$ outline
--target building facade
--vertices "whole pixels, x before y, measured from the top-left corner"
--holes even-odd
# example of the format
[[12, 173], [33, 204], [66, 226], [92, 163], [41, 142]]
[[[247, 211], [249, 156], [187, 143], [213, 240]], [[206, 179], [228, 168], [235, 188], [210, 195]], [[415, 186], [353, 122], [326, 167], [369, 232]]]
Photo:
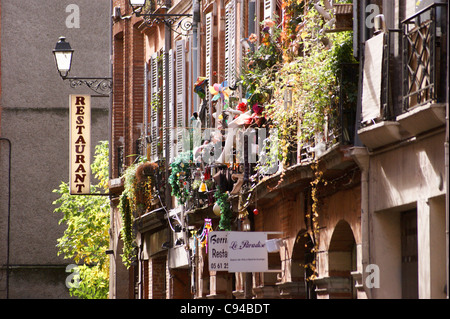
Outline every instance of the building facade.
[[[75, 50], [71, 76], [109, 76], [110, 1], [14, 1], [2, 0], [0, 4], [1, 10], [1, 52], [0, 137], [10, 140], [12, 147], [10, 167], [8, 143], [2, 140], [0, 147], [0, 288], [0, 298], [70, 298], [66, 280], [70, 273], [66, 272], [66, 267], [74, 262], [57, 255], [57, 239], [63, 235], [65, 225], [58, 225], [62, 216], [52, 213], [56, 207], [52, 204], [58, 197], [52, 190], [58, 189], [61, 182], [69, 180], [69, 117], [68, 98], [69, 94], [81, 93], [97, 95], [87, 88], [71, 88], [68, 81], [62, 81], [57, 71], [52, 51], [60, 36], [65, 36]], [[108, 139], [109, 133], [108, 114], [109, 98], [92, 98], [92, 154], [98, 141]], [[8, 182], [9, 170], [11, 174], [10, 188]]]
[[[358, 133], [366, 148], [358, 157], [361, 162], [364, 179], [361, 205], [368, 215], [363, 230], [367, 235], [364, 240], [366, 251], [364, 264], [375, 264], [379, 266], [381, 275], [378, 289], [370, 289], [371, 298], [445, 298], [448, 294], [448, 198], [448, 89], [448, 1], [405, 1], [393, 2], [383, 1], [379, 12], [384, 15], [384, 23], [376, 34], [369, 34], [363, 51], [365, 55], [361, 122]], [[376, 42], [381, 43], [384, 49], [375, 49]], [[379, 90], [374, 90], [376, 83], [380, 83]]]
[[[114, 0], [113, 36], [112, 174], [109, 189], [112, 194], [110, 298], [172, 299], [177, 298], [283, 298], [287, 299], [338, 298], [445, 298], [447, 242], [445, 237], [448, 218], [445, 214], [447, 189], [445, 161], [445, 122], [447, 63], [446, 5], [411, 1], [360, 1], [352, 3], [323, 1], [319, 3], [262, 0], [248, 1], [147, 1], [144, 7], [132, 7], [129, 1]], [[307, 139], [297, 139], [270, 161], [262, 161], [271, 154], [266, 145], [278, 148], [284, 141], [270, 129], [283, 127], [289, 120], [277, 122], [271, 105], [300, 113], [303, 103], [295, 98], [304, 84], [280, 80], [286, 69], [279, 67], [271, 76], [269, 93], [258, 91], [247, 81], [257, 65], [259, 71], [283, 64], [272, 60], [279, 53], [272, 41], [278, 27], [282, 39], [290, 44], [282, 55], [284, 65], [293, 65], [297, 57], [313, 55], [304, 44], [316, 33], [309, 34], [310, 20], [321, 25], [317, 53], [334, 52], [332, 42], [342, 38], [351, 39], [345, 58], [334, 64], [335, 91], [325, 92], [327, 104], [322, 127]], [[212, 230], [267, 233], [267, 243], [277, 243], [267, 254], [267, 269], [263, 271], [228, 272], [209, 268], [208, 236]], [[306, 117], [299, 116], [294, 126], [298, 136]], [[258, 57], [255, 52], [267, 52]]]

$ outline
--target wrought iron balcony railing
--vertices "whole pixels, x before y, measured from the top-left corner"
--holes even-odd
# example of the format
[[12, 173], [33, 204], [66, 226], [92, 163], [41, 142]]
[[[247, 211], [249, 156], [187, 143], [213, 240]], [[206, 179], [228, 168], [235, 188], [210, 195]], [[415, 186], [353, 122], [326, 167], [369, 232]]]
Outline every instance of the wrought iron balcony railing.
[[434, 3], [413, 15], [402, 22], [402, 27], [403, 39], [402, 43], [403, 55], [403, 111], [405, 112], [414, 107], [430, 103], [437, 103], [442, 102], [445, 98], [446, 76], [446, 58], [447, 46], [445, 34], [447, 17], [447, 3]]

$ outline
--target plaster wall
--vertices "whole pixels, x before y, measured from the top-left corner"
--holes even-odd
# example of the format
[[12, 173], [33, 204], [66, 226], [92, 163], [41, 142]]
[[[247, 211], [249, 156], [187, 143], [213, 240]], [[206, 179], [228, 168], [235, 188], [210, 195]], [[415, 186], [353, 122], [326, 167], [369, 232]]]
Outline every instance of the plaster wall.
[[374, 298], [402, 298], [402, 281], [401, 212], [413, 209], [417, 209], [417, 228], [418, 298], [445, 298], [444, 290], [445, 280], [445, 211], [444, 196], [446, 187], [444, 177], [444, 133], [439, 133], [410, 143], [403, 147], [399, 147], [383, 153], [372, 155], [370, 162], [369, 186], [370, 234], [370, 263], [377, 264], [380, 268], [380, 288], [372, 291]]
[[403, 206], [412, 205], [419, 199], [427, 199], [445, 194], [445, 181], [444, 177], [445, 173], [444, 160], [444, 143], [445, 135], [442, 133], [430, 137], [387, 152], [372, 156], [370, 162], [369, 185], [370, 193], [369, 198], [370, 210], [375, 212]]
[[[65, 226], [57, 224], [62, 217], [52, 212], [57, 207], [51, 203], [58, 197], [52, 191], [63, 181], [68, 181], [68, 136], [68, 98], [69, 94], [96, 94], [86, 87], [72, 89], [67, 81], [62, 80], [57, 71], [52, 52], [60, 36], [65, 36], [75, 51], [70, 76], [89, 77], [105, 77], [109, 75], [109, 60], [110, 0], [79, 0], [75, 2], [70, 0], [1, 0], [1, 7], [1, 102], [2, 109], [1, 124], [1, 136], [12, 141], [11, 219], [10, 254], [11, 273], [9, 287], [9, 298], [69, 298], [68, 290], [65, 285], [66, 274], [65, 267], [73, 262], [57, 255], [56, 241], [62, 234]], [[0, 266], [0, 298], [5, 296], [6, 263], [7, 235], [8, 149], [2, 145], [0, 155]], [[108, 140], [108, 98], [92, 98], [92, 156], [98, 140]], [[71, 11], [69, 5], [75, 5], [79, 12], [79, 27], [72, 27]]]

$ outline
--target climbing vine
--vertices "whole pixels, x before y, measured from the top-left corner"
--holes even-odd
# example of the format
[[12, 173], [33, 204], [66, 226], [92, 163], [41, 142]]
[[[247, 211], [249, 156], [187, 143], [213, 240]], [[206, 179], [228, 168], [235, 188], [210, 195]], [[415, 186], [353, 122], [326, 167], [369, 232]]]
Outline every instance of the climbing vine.
[[191, 172], [190, 168], [192, 163], [193, 156], [191, 151], [187, 151], [178, 155], [170, 165], [171, 169], [171, 173], [169, 177], [169, 183], [172, 189], [172, 195], [176, 197], [178, 201], [182, 204], [186, 203], [190, 194]]
[[119, 199], [119, 210], [122, 222], [121, 235], [123, 242], [123, 246], [122, 263], [128, 268], [130, 267], [135, 257], [135, 246], [136, 248], [135, 237], [133, 231], [133, 225], [134, 221], [133, 210], [135, 206], [136, 200], [135, 185], [136, 181], [136, 176], [135, 174], [137, 165], [133, 164], [126, 169], [123, 176], [124, 184], [124, 190]]
[[269, 158], [280, 157], [285, 165], [289, 157], [293, 147], [314, 144], [324, 131], [326, 126], [337, 114], [340, 69], [343, 63], [355, 63], [352, 50], [353, 32], [325, 33], [327, 26], [324, 19], [314, 8], [314, 3], [294, 0], [283, 1], [283, 8], [285, 15], [282, 28], [265, 20], [262, 24], [262, 32], [261, 45], [246, 55], [242, 68], [240, 83], [251, 107], [255, 103], [263, 105], [263, 114], [269, 121], [269, 127], [277, 129], [278, 139], [277, 148], [271, 148], [272, 156], [268, 154]]
[[228, 200], [229, 195], [225, 192], [222, 192], [218, 187], [214, 195], [216, 202], [219, 205], [221, 213], [219, 224], [219, 229], [223, 231], [229, 231], [231, 230], [231, 226], [232, 212], [230, 204]]
[[[311, 222], [311, 235], [313, 246], [311, 249], [311, 252], [314, 256], [319, 250], [319, 214], [320, 208], [319, 189], [321, 185], [326, 186], [327, 184], [326, 180], [323, 177], [324, 172], [319, 168], [319, 164], [316, 162], [312, 163], [311, 166], [313, 173], [314, 179], [310, 182], [311, 190], [311, 197], [312, 203], [310, 212], [306, 214], [306, 218], [308, 218]], [[312, 272], [312, 273], [307, 280], [312, 280], [317, 277], [316, 260], [314, 259], [308, 264], [304, 266], [309, 268]]]

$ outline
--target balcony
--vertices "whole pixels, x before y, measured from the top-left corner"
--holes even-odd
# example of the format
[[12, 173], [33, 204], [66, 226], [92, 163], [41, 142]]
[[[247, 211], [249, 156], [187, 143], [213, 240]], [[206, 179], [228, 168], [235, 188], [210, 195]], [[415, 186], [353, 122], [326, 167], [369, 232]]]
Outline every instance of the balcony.
[[359, 68], [359, 64], [353, 63], [343, 63], [341, 67], [339, 79], [339, 91], [331, 113], [327, 115], [324, 131], [316, 135], [313, 140], [303, 143], [299, 148], [298, 163], [306, 163], [310, 162], [314, 159], [322, 158], [334, 150], [341, 149], [354, 144], [355, 133], [358, 77]]
[[397, 116], [397, 120], [403, 128], [414, 136], [445, 124], [445, 89], [447, 84], [446, 77], [446, 56], [447, 48], [446, 37], [447, 5], [435, 3], [402, 22], [403, 34], [403, 113]]
[[436, 3], [427, 7], [401, 22], [401, 29], [379, 34], [368, 40], [365, 45], [365, 52], [361, 123], [358, 132], [361, 141], [370, 149], [376, 149], [431, 130], [444, 124], [445, 118], [446, 58], [447, 47], [446, 40], [447, 4]]

